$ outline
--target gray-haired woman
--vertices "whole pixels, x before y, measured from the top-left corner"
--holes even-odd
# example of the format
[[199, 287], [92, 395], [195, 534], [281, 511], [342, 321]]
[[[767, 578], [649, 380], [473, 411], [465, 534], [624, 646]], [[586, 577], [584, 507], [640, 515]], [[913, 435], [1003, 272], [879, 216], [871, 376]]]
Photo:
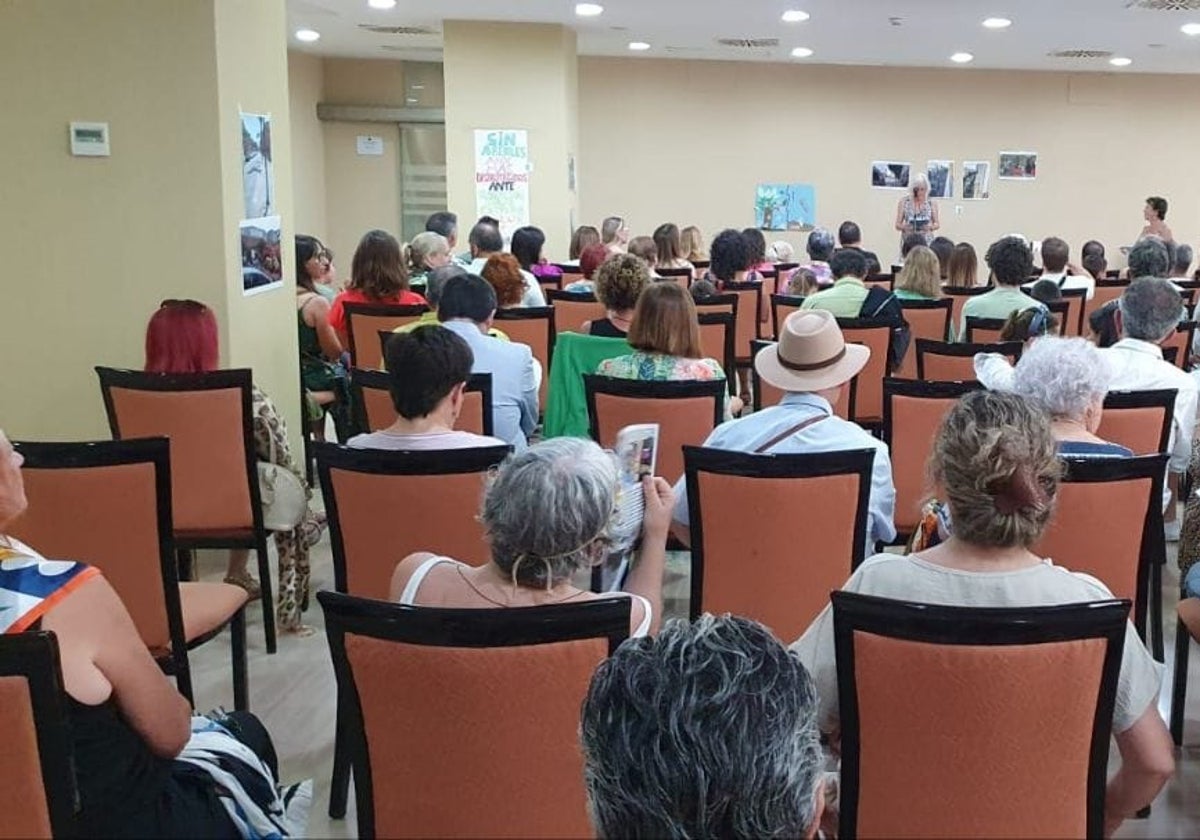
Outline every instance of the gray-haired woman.
[[[541, 442], [505, 461], [486, 489], [481, 516], [491, 547], [492, 561], [479, 568], [426, 552], [414, 553], [401, 561], [391, 579], [390, 598], [400, 603], [430, 606], [474, 608], [536, 606], [584, 601], [601, 597], [571, 584], [577, 572], [602, 562], [612, 550], [620, 479], [616, 457], [593, 442], [574, 438], [558, 438]], [[655, 632], [661, 620], [665, 546], [675, 494], [663, 478], [643, 478], [644, 505], [641, 552], [627, 575], [625, 589], [632, 599], [631, 635], [636, 637]]]
[[927, 176], [923, 173], [917, 173], [912, 178], [906, 195], [898, 201], [894, 228], [901, 233], [901, 246], [909, 234], [919, 234], [923, 237], [925, 246], [933, 240], [933, 232], [940, 228], [937, 206], [929, 197], [930, 186]]

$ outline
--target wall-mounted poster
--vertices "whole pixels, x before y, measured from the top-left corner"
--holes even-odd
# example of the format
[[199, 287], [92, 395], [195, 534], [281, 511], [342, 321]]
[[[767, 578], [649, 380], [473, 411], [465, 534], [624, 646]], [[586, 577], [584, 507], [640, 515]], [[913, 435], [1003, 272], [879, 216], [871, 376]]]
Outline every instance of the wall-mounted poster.
[[274, 178], [271, 148], [271, 116], [240, 112], [243, 155], [243, 177], [244, 219], [255, 219], [273, 215], [276, 210], [274, 195]]
[[950, 160], [929, 160], [927, 164], [927, 177], [930, 185], [929, 198], [949, 198], [953, 197], [954, 176], [953, 172], [954, 162]]
[[761, 184], [757, 187], [755, 203], [755, 226], [761, 230], [784, 231], [811, 231], [815, 224], [815, 190], [811, 184]]
[[871, 186], [875, 188], [904, 189], [908, 188], [911, 165], [905, 162], [876, 161], [872, 163]]
[[530, 224], [529, 186], [530, 168], [526, 130], [475, 130], [475, 173], [476, 217], [490, 215], [500, 221], [500, 229], [507, 243], [515, 229]]
[[1021, 180], [1036, 180], [1038, 155], [1036, 152], [1000, 152], [998, 176], [1000, 179]]
[[243, 293], [247, 296], [282, 287], [281, 232], [281, 220], [279, 215], [243, 220], [239, 227]]
[[990, 162], [984, 161], [963, 161], [962, 189], [961, 198], [968, 200], [983, 200], [989, 198], [989, 184]]

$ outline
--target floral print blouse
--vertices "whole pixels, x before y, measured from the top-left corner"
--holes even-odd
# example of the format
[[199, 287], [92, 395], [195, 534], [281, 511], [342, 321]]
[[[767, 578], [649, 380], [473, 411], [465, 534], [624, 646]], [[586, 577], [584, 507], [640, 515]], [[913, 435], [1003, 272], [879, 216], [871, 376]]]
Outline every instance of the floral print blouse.
[[[647, 381], [701, 381], [724, 380], [725, 374], [719, 363], [711, 358], [694, 359], [641, 351], [601, 361], [596, 374], [617, 378]], [[731, 416], [726, 395], [725, 414], [727, 419]]]

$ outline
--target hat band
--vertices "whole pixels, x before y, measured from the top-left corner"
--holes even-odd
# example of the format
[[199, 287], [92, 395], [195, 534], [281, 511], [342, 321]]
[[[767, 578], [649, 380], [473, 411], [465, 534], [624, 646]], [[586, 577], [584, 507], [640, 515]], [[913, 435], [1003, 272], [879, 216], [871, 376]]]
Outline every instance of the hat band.
[[779, 351], [779, 345], [776, 345], [776, 353], [779, 363], [784, 367], [790, 370], [803, 372], [817, 370], [832, 366], [842, 359], [846, 354], [846, 348], [844, 343], [840, 350], [833, 356], [823, 361], [815, 363], [797, 363], [791, 362], [784, 358]]

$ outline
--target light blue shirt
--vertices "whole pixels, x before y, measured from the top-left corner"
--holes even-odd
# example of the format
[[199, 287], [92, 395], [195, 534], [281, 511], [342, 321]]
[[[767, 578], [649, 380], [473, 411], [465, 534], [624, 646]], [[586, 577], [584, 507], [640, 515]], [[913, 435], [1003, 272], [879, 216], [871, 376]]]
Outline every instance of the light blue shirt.
[[464, 320], [443, 321], [443, 326], [453, 331], [466, 340], [474, 356], [472, 373], [490, 373], [492, 377], [492, 402], [494, 425], [494, 436], [512, 446], [517, 453], [527, 448], [527, 437], [536, 427], [538, 416], [538, 380], [530, 347], [514, 342], [505, 342], [482, 333], [475, 323]]
[[[703, 445], [707, 447], [744, 452], [753, 452], [779, 434], [811, 417], [824, 415], [825, 419], [808, 426], [774, 445], [768, 452], [775, 454], [816, 453], [871, 448], [875, 448], [868, 516], [868, 533], [864, 535], [868, 556], [874, 555], [874, 541], [890, 542], [896, 535], [893, 521], [895, 494], [887, 445], [856, 424], [835, 416], [828, 401], [813, 393], [787, 393], [778, 405], [764, 409], [747, 417], [726, 422], [715, 428]], [[690, 521], [685, 478], [680, 478], [675, 485], [676, 502], [673, 519], [686, 526]]]

